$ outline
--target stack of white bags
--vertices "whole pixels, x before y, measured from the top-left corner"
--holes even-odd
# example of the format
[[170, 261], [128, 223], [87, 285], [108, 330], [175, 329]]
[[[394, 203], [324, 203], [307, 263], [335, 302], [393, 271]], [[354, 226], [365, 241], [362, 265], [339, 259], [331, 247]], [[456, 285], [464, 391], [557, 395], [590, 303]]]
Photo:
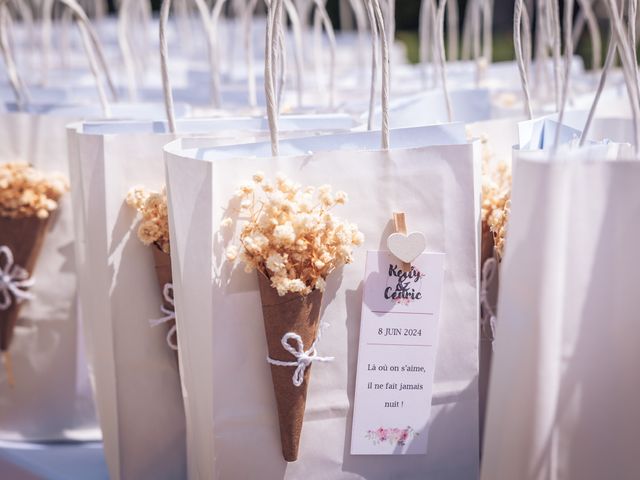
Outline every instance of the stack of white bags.
[[[340, 0], [342, 30], [331, 24], [324, 0], [172, 0], [164, 0], [155, 16], [148, 1], [119, 0], [117, 17], [106, 16], [106, 2], [83, 0], [0, 0], [0, 162], [25, 161], [44, 171], [64, 172], [71, 184], [50, 227], [34, 275], [33, 298], [24, 304], [10, 349], [15, 385], [0, 373], [0, 442], [102, 441], [110, 478], [115, 480], [212, 479], [640, 479], [636, 458], [640, 448], [640, 374], [640, 333], [635, 324], [640, 317], [640, 96], [636, 49], [636, 2], [565, 1], [561, 17], [558, 2], [515, 0], [514, 39], [516, 62], [491, 63], [492, 2], [469, 0], [466, 12], [458, 12], [454, 0], [422, 0], [420, 20], [420, 63], [410, 64], [403, 44], [393, 41], [395, 0]], [[339, 215], [357, 224], [365, 240], [353, 253], [353, 263], [328, 277], [322, 310], [321, 353], [335, 358], [332, 362], [314, 362], [297, 462], [284, 461], [263, 325], [257, 276], [228, 261], [235, 191], [260, 170], [272, 181], [278, 172], [303, 185], [329, 185], [350, 195]], [[420, 433], [428, 436], [426, 452], [413, 455], [352, 455], [351, 445], [367, 251], [385, 250], [396, 211], [404, 212], [411, 230], [425, 234], [427, 251], [446, 253], [430, 406], [429, 420]], [[130, 190], [140, 186], [167, 193], [173, 293], [159, 289], [152, 250], [138, 239], [139, 216], [126, 202]], [[503, 252], [486, 245], [482, 221], [488, 172], [499, 164], [512, 169]], [[581, 34], [594, 45], [594, 68], [587, 71], [573, 50]], [[611, 30], [607, 52], [603, 50], [599, 26]]]

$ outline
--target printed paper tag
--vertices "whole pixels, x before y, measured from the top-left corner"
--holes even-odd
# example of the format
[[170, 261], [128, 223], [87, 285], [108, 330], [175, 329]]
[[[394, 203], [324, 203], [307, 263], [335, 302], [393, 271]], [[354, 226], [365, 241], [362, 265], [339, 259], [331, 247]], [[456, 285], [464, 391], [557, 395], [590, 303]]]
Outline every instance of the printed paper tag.
[[430, 414], [445, 257], [444, 253], [423, 253], [414, 260], [410, 272], [403, 271], [400, 262], [389, 252], [368, 251], [367, 258], [361, 321], [351, 446], [351, 454], [425, 454], [427, 446], [427, 427]]

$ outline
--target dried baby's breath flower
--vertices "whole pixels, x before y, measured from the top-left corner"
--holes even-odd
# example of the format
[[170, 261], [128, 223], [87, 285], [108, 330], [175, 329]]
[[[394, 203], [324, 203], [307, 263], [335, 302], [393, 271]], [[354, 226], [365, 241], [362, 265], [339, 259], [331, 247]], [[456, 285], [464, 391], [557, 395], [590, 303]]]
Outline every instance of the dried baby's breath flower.
[[133, 187], [128, 193], [126, 199], [126, 203], [130, 206], [138, 210], [142, 209], [148, 195], [144, 188], [145, 187]]
[[349, 200], [345, 192], [333, 193], [330, 185], [318, 187], [301, 187], [283, 175], [278, 175], [273, 184], [266, 182], [263, 173], [253, 175], [254, 189], [248, 189], [245, 184], [239, 190], [241, 214], [248, 217], [240, 232], [240, 249], [233, 245], [227, 248], [226, 257], [231, 261], [238, 259], [244, 263], [246, 272], [257, 270], [266, 275], [280, 296], [290, 293], [309, 294], [313, 289], [324, 290], [327, 276], [341, 265], [351, 263], [353, 247], [363, 244], [364, 236], [355, 225], [335, 217], [329, 210], [337, 204], [343, 205]]
[[511, 166], [504, 161], [496, 161], [485, 137], [481, 137], [483, 154], [482, 181], [482, 195], [481, 216], [483, 224], [486, 224], [493, 237], [497, 257], [501, 258], [504, 252], [505, 239], [510, 211], [511, 187], [512, 183]]
[[67, 179], [63, 175], [56, 173], [47, 173], [37, 170], [27, 163], [21, 162], [0, 163], [0, 216], [14, 218], [37, 217], [44, 220], [49, 217], [50, 213], [58, 208], [58, 202], [61, 196], [70, 189]]
[[340, 191], [336, 193], [334, 197], [336, 205], [343, 205], [347, 203], [348, 201], [348, 195], [344, 192], [342, 191]]
[[234, 245], [230, 245], [226, 250], [226, 258], [230, 261], [235, 261], [238, 256], [238, 247]]
[[249, 194], [253, 193], [254, 189], [253, 185], [249, 184], [245, 184], [245, 185], [240, 186], [240, 192], [242, 192], [243, 196], [249, 195]]
[[167, 199], [164, 187], [161, 192], [154, 192], [146, 190], [144, 187], [134, 187], [128, 193], [126, 199], [126, 203], [130, 206], [136, 209], [141, 216], [141, 221], [137, 231], [138, 237], [145, 245], [149, 245], [153, 244], [167, 254], [170, 252], [169, 239], [168, 218]]

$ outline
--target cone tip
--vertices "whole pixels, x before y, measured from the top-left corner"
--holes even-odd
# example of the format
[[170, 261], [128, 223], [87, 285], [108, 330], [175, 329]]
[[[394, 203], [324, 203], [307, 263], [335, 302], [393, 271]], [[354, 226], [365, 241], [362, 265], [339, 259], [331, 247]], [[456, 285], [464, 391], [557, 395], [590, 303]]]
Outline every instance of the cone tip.
[[285, 461], [289, 463], [297, 462], [298, 458], [298, 453], [297, 451], [293, 452], [288, 452], [284, 450], [283, 451], [283, 456]]

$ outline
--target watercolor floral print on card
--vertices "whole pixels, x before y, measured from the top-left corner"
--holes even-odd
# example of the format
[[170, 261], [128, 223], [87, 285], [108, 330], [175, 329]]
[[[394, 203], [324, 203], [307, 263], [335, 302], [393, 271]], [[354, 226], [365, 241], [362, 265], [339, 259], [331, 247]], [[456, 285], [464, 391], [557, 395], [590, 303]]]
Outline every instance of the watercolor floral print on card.
[[389, 443], [392, 445], [404, 446], [410, 440], [414, 437], [420, 435], [412, 427], [408, 426], [405, 428], [389, 428], [379, 427], [378, 429], [368, 430], [366, 434], [366, 438], [372, 441], [374, 445], [379, 445], [385, 443]]

